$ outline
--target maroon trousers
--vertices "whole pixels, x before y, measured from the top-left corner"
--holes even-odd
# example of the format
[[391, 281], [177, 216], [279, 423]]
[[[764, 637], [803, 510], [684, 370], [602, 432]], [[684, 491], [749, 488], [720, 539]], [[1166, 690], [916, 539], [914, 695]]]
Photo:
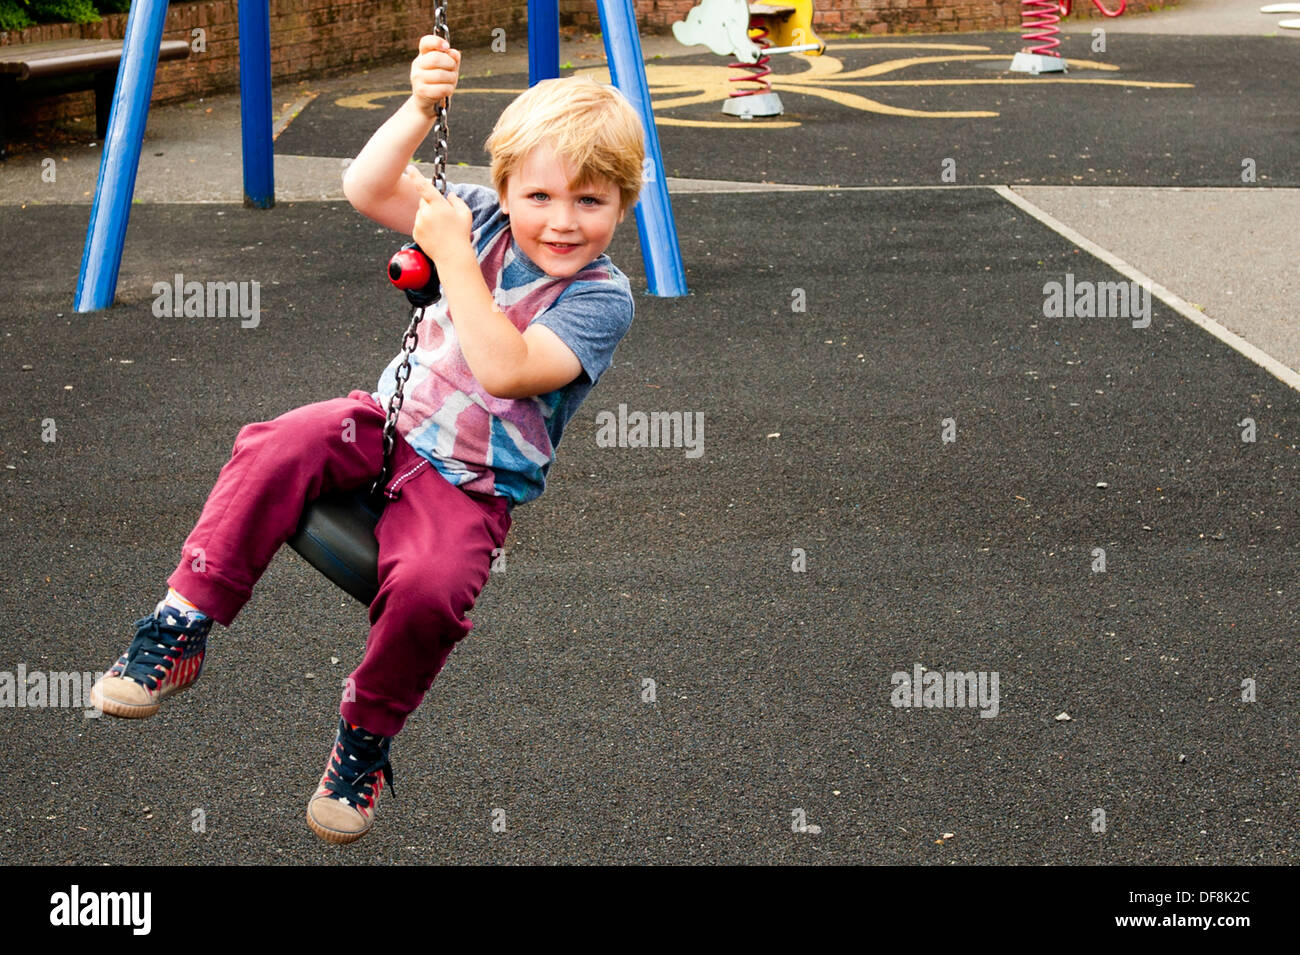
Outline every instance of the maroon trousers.
[[[473, 626], [466, 618], [488, 578], [495, 551], [503, 547], [511, 522], [506, 498], [463, 491], [450, 483], [396, 434], [388, 487], [401, 495], [388, 502], [377, 526], [379, 594], [369, 608], [370, 630], [363, 661], [345, 682], [340, 714], [347, 720], [383, 737], [397, 734], [421, 701], [455, 645]], [[230, 626], [278, 549], [297, 528], [305, 503], [326, 492], [352, 489], [374, 481], [382, 465], [382, 432], [386, 413], [366, 391], [354, 390], [348, 396], [296, 408], [270, 421], [249, 424], [239, 431], [230, 460], [222, 469], [195, 528], [184, 543], [182, 561], [167, 583], [223, 626]]]

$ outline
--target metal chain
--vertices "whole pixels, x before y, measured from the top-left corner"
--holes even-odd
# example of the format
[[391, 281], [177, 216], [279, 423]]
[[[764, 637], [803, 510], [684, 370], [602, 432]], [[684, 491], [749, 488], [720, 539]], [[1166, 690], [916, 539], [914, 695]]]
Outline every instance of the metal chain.
[[[448, 98], [436, 103], [435, 124], [432, 131], [435, 138], [434, 178], [433, 183], [442, 195], [446, 195], [445, 169], [448, 149], [448, 137], [447, 108]], [[434, 21], [434, 34], [446, 40], [450, 46], [449, 30], [446, 21], [445, 5], [439, 1], [435, 6]]]
[[417, 328], [423, 316], [424, 307], [412, 307], [411, 320], [403, 339], [403, 360], [395, 373], [395, 389], [390, 398], [383, 435], [383, 460], [380, 473], [371, 490], [371, 496], [378, 497], [383, 494], [391, 499], [397, 499], [398, 494], [386, 494], [385, 486], [388, 480], [392, 451], [395, 440], [395, 428], [404, 399], [404, 386], [411, 373], [411, 357], [418, 342]]
[[[424, 307], [412, 307], [410, 323], [403, 339], [403, 360], [395, 373], [395, 390], [390, 398], [383, 436], [383, 461], [380, 474], [371, 490], [372, 496], [378, 497], [383, 494], [391, 499], [397, 499], [398, 494], [387, 494], [385, 486], [388, 479], [396, 425], [404, 399], [404, 386], [411, 373], [411, 357], [418, 344], [418, 326], [423, 317]], [[434, 185], [445, 198], [447, 191], [445, 173], [448, 145], [447, 98], [437, 103], [433, 130], [435, 154], [434, 159]], [[440, 2], [435, 5], [434, 18], [434, 34], [450, 41], [444, 4]]]

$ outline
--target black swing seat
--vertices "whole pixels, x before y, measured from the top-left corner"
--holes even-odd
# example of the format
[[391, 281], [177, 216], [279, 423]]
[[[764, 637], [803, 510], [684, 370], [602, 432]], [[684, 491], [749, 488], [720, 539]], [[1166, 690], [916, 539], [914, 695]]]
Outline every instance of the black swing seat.
[[323, 495], [306, 506], [297, 529], [287, 542], [296, 552], [332, 582], [366, 606], [372, 603], [378, 591], [378, 544], [374, 531], [385, 503], [371, 496], [371, 483], [354, 490]]

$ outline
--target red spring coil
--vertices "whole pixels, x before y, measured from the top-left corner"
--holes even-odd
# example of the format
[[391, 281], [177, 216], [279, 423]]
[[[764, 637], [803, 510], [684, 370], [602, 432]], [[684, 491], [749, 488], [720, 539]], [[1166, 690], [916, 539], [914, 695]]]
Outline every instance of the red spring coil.
[[1058, 37], [1060, 14], [1069, 10], [1058, 0], [1021, 0], [1021, 12], [1023, 33], [1022, 38], [1027, 45], [1037, 40], [1038, 45], [1030, 47], [1027, 52], [1041, 55], [1061, 57], [1056, 48], [1061, 44]]
[[[770, 60], [770, 56], [761, 56], [755, 63], [732, 62], [728, 66], [745, 71], [746, 75], [728, 78], [731, 83], [750, 83], [757, 84], [752, 88], [735, 89], [729, 94], [732, 98], [771, 92], [771, 83], [765, 79], [772, 72], [768, 65]], [[762, 25], [752, 25], [750, 29], [757, 32], [757, 36], [752, 38], [756, 45], [764, 49], [772, 45], [767, 37], [769, 31]]]

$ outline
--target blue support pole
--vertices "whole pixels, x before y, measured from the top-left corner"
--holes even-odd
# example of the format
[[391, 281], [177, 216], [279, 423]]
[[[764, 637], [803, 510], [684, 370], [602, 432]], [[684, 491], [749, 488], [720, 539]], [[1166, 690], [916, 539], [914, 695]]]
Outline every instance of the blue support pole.
[[274, 195], [269, 0], [238, 0], [242, 146], [244, 185], [244, 205], [266, 209], [274, 207]]
[[646, 157], [652, 161], [651, 175], [644, 183], [635, 210], [650, 294], [663, 297], [674, 297], [688, 294], [684, 273], [646, 76], [632, 0], [597, 0], [608, 64], [613, 84], [626, 96], [641, 116], [645, 133]]
[[545, 79], [559, 78], [559, 25], [558, 0], [528, 0], [529, 83], [530, 87]]
[[113, 303], [142, 145], [167, 10], [167, 0], [134, 0], [130, 7], [124, 39], [124, 47], [115, 88], [74, 302], [78, 313], [106, 309]]

